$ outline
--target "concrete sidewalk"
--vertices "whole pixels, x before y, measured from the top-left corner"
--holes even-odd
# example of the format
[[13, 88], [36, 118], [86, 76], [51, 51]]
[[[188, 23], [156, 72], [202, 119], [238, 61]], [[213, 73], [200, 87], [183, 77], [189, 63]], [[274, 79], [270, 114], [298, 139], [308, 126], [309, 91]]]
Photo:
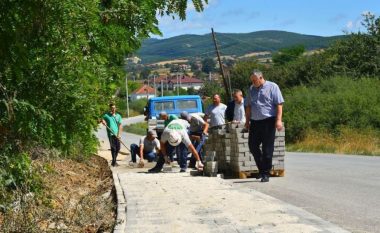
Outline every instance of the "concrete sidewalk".
[[[217, 178], [191, 176], [190, 173], [180, 173], [176, 172], [153, 174], [145, 173], [152, 164], [142, 169], [128, 166], [129, 156], [123, 155], [118, 162], [120, 166], [112, 168], [118, 197], [118, 217], [119, 225], [115, 228], [115, 232], [218, 232], [335, 232], [348, 232], [322, 219], [303, 210], [251, 189], [233, 189], [230, 181]], [[102, 156], [109, 157], [110, 152], [105, 149], [109, 147], [106, 143], [102, 143], [102, 149], [98, 152]]]

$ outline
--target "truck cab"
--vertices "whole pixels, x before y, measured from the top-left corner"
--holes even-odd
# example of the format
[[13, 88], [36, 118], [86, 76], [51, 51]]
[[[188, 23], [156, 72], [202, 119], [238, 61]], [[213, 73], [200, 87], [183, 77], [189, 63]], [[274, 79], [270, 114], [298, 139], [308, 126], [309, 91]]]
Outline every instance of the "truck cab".
[[198, 114], [203, 116], [203, 112], [202, 103], [200, 96], [196, 95], [182, 95], [180, 96], [174, 96], [158, 97], [150, 98], [144, 112], [148, 121], [148, 129], [152, 129], [156, 130], [159, 135], [163, 131], [164, 127], [164, 120], [159, 120], [159, 116], [160, 112], [165, 111], [169, 115], [173, 115], [180, 116], [181, 111], [185, 111], [191, 114]]
[[159, 113], [163, 111], [167, 112], [169, 114], [175, 115], [179, 116], [182, 111], [185, 111], [189, 113], [203, 113], [202, 106], [202, 102], [200, 96], [196, 95], [184, 95], [180, 96], [174, 96], [158, 97], [150, 98], [147, 105], [146, 110], [147, 119], [159, 119]]

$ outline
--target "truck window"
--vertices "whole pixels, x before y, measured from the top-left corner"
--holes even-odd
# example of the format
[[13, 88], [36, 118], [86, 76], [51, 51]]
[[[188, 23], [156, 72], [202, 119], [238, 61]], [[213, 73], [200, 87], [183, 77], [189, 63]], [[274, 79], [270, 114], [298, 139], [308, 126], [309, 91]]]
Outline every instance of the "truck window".
[[155, 102], [154, 105], [154, 110], [157, 112], [163, 111], [167, 111], [174, 110], [174, 102], [172, 101], [168, 101], [164, 102]]
[[178, 109], [180, 110], [193, 109], [197, 109], [197, 101], [195, 100], [179, 100], [177, 103]]

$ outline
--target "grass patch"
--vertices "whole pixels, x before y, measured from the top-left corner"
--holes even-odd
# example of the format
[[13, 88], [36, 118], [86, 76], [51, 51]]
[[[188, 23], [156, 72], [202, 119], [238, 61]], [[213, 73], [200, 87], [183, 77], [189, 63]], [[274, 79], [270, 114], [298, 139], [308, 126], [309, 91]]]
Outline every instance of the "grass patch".
[[124, 126], [123, 130], [126, 132], [127, 132], [139, 135], [146, 135], [148, 126], [147, 122], [140, 122], [138, 123], [133, 124], [125, 126]]
[[308, 131], [304, 139], [304, 140], [288, 145], [287, 148], [288, 151], [311, 152], [333, 153], [342, 154], [370, 155], [380, 156], [380, 132], [370, 129], [364, 130], [345, 128], [341, 128], [338, 133], [335, 134], [324, 131]]

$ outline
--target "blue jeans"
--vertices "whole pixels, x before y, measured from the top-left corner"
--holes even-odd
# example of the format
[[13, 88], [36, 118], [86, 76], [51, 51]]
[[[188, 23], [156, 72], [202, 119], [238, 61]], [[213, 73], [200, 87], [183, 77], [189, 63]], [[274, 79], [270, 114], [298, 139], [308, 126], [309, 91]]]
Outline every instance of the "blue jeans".
[[175, 147], [176, 151], [176, 153], [178, 161], [177, 161], [180, 167], [181, 168], [186, 169], [187, 167], [187, 159], [188, 149], [186, 145], [182, 142], [177, 146]]
[[[200, 138], [200, 140], [192, 140], [192, 143], [200, 157], [201, 161], [203, 160], [203, 153], [201, 152], [202, 148], [206, 141], [206, 138], [203, 132], [190, 132], [189, 134], [190, 136], [194, 135], [195, 136], [199, 136]], [[195, 167], [196, 160], [194, 155], [192, 155], [190, 159], [190, 167]]]
[[[140, 158], [139, 152], [140, 154], [140, 147], [136, 144], [132, 144], [130, 148], [132, 160], [135, 164], [136, 160], [136, 156], [137, 154]], [[148, 162], [151, 162], [155, 160], [156, 158], [156, 153], [152, 152], [143, 152], [144, 154], [144, 159], [148, 160]]]

